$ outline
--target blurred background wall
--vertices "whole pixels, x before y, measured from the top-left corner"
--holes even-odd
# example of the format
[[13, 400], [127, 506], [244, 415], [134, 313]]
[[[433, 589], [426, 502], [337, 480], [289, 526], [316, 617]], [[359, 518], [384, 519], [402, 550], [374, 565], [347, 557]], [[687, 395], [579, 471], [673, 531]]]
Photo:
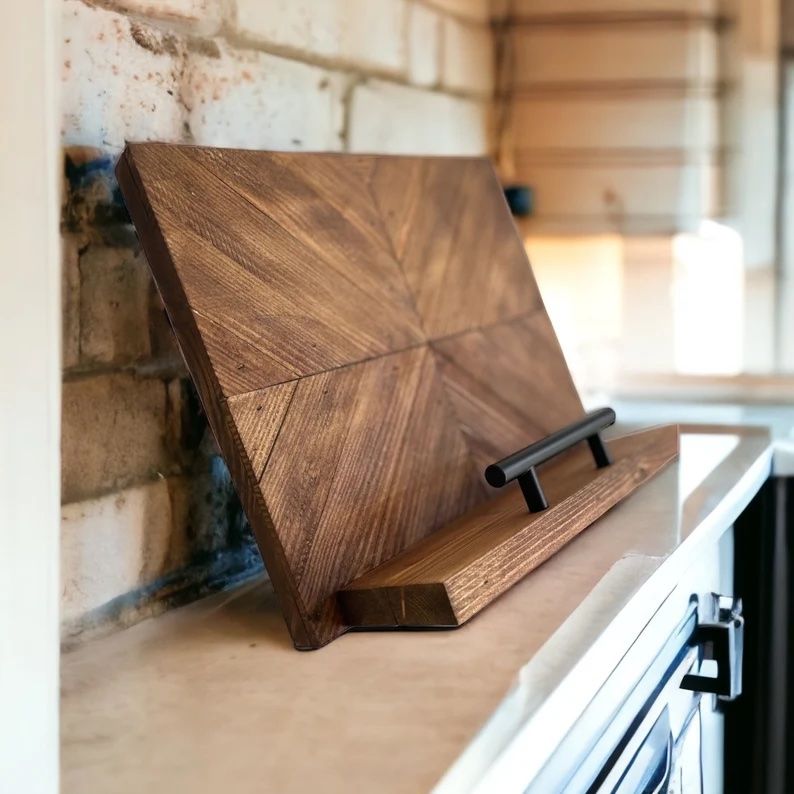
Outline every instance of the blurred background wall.
[[779, 275], [780, 297], [778, 304], [780, 319], [780, 369], [786, 372], [794, 372], [794, 0], [782, 0], [782, 26], [780, 38], [780, 71], [781, 83], [780, 90], [781, 106], [780, 110], [781, 154], [779, 187], [779, 266], [777, 270]]
[[505, 53], [497, 105], [507, 106], [501, 161], [505, 177], [535, 187], [535, 214], [521, 225], [550, 310], [582, 389], [650, 393], [674, 383], [695, 393], [708, 379], [778, 373], [790, 367], [790, 329], [782, 297], [780, 182], [782, 105], [779, 91], [780, 3], [774, 0], [512, 0], [512, 24], [496, 49]]

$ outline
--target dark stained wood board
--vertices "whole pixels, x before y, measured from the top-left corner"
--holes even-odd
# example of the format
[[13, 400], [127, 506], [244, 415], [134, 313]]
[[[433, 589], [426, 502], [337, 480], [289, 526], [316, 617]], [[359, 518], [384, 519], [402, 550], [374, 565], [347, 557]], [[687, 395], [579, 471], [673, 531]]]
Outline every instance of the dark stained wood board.
[[573, 454], [540, 467], [540, 477], [551, 506], [543, 512], [529, 513], [517, 485], [483, 504], [351, 583], [339, 593], [347, 619], [358, 626], [459, 626], [547, 559], [588, 526], [677, 457], [679, 446], [678, 426], [668, 425], [618, 438], [607, 443], [614, 464], [598, 470], [584, 443]]
[[483, 466], [581, 417], [584, 413], [493, 170], [485, 159], [251, 152], [148, 143], [128, 145], [117, 168], [119, 182], [183, 353], [268, 568], [297, 648], [318, 648], [350, 628], [336, 595], [340, 589], [495, 496], [481, 478]]

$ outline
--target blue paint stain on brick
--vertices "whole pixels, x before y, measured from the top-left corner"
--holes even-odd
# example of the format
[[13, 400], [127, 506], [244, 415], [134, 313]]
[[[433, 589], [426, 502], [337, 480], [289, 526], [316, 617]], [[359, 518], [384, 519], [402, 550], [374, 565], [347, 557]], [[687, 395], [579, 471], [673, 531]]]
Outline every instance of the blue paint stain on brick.
[[217, 452], [207, 430], [189, 472], [190, 494], [188, 535], [191, 543], [191, 554], [186, 565], [157, 579], [143, 587], [120, 595], [64, 628], [64, 645], [68, 648], [83, 632], [129, 626], [150, 615], [181, 606], [216, 592], [223, 591], [264, 573], [264, 564], [225, 463]]
[[[189, 591], [203, 580], [210, 589], [218, 589], [262, 572], [263, 564], [256, 542], [233, 484], [229, 470], [215, 443], [192, 381], [183, 381], [182, 448], [193, 453], [186, 471], [190, 479], [190, 498], [188, 535], [191, 542], [192, 552], [189, 565], [179, 573], [184, 583], [183, 589]], [[173, 587], [180, 580], [178, 575], [168, 577]]]
[[105, 179], [112, 176], [115, 168], [115, 159], [109, 155], [99, 155], [78, 163], [68, 149], [65, 155], [65, 176], [71, 189], [76, 190], [84, 189], [98, 178]]
[[79, 147], [71, 147], [64, 150], [64, 177], [66, 185], [66, 200], [63, 213], [63, 223], [69, 230], [79, 230], [94, 227], [120, 226], [128, 227], [131, 223], [114, 173], [117, 157], [101, 150]]
[[203, 562], [196, 561], [193, 565], [163, 577], [142, 588], [121, 595], [84, 616], [75, 624], [65, 627], [64, 648], [68, 649], [83, 632], [99, 629], [104, 631], [133, 625], [148, 616], [182, 606], [209, 595], [226, 590], [260, 575], [264, 570], [261, 558], [255, 546], [244, 549], [223, 549], [208, 555]]

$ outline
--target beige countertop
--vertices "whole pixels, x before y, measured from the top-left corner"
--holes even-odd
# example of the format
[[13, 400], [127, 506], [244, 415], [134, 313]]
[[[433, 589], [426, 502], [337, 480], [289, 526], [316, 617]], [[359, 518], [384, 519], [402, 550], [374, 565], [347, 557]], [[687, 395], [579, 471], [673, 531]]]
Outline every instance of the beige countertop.
[[707, 433], [691, 427], [682, 436], [680, 460], [592, 526], [464, 627], [454, 631], [350, 633], [317, 652], [295, 652], [267, 582], [248, 584], [82, 646], [64, 655], [62, 665], [62, 790], [67, 794], [155, 791], [197, 792], [408, 792], [473, 790], [483, 771], [507, 755], [520, 736], [537, 750], [527, 763], [539, 765], [571, 725], [624, 650], [617, 638], [629, 643], [675, 585], [677, 574], [732, 523], [770, 472], [772, 452], [767, 432], [758, 428]]

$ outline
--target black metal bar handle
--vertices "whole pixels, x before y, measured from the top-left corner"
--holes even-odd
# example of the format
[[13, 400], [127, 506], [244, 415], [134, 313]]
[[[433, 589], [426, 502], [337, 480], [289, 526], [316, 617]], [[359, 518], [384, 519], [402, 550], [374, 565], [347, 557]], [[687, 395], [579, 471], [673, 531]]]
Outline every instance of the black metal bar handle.
[[486, 481], [493, 487], [499, 488], [517, 479], [530, 512], [538, 512], [548, 508], [548, 503], [539, 481], [534, 467], [558, 455], [577, 443], [587, 440], [597, 467], [602, 468], [609, 465], [611, 461], [609, 454], [600, 436], [600, 431], [613, 424], [616, 418], [614, 410], [610, 408], [602, 408], [587, 414], [580, 420], [567, 426], [489, 466], [485, 470]]

